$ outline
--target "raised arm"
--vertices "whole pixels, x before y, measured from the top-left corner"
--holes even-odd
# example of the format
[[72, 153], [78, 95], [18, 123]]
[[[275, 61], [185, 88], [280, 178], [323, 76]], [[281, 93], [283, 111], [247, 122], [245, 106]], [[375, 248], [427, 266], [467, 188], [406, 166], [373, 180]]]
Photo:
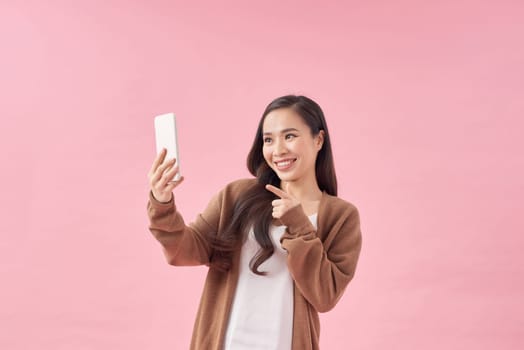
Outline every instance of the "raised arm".
[[168, 263], [174, 265], [200, 265], [209, 263], [211, 252], [208, 242], [207, 236], [217, 231], [220, 212], [220, 205], [219, 194], [213, 198], [204, 212], [198, 216], [194, 222], [188, 226], [176, 208], [172, 192], [184, 179], [174, 182], [173, 179], [178, 171], [175, 159], [165, 160], [166, 150], [164, 149], [156, 158], [148, 175], [151, 188], [147, 210], [150, 222], [149, 229], [162, 246]]
[[159, 241], [163, 248], [164, 254], [168, 263], [174, 265], [201, 265], [208, 264], [211, 254], [211, 249], [208, 243], [208, 236], [217, 233], [220, 211], [220, 194], [216, 195], [210, 202], [204, 212], [198, 215], [193, 223], [186, 225], [181, 215], [177, 210], [173, 198], [167, 203], [158, 202], [150, 191], [147, 208], [150, 224], [149, 228], [154, 237]]

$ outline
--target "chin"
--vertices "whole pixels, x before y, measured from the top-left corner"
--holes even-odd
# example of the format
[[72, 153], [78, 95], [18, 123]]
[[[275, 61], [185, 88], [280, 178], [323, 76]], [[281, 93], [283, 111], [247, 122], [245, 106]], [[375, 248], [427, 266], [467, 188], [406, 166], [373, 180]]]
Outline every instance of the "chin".
[[297, 179], [291, 174], [281, 174], [275, 171], [275, 172], [281, 181], [291, 182]]

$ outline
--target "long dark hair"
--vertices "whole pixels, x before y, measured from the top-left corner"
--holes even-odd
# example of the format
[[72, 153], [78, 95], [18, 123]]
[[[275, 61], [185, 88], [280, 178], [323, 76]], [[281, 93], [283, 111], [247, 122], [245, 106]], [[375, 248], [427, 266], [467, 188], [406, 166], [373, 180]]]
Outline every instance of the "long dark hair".
[[247, 167], [251, 174], [257, 178], [257, 183], [240, 195], [235, 205], [233, 215], [225, 233], [211, 242], [214, 252], [210, 265], [223, 270], [229, 270], [234, 250], [239, 248], [250, 227], [253, 227], [255, 238], [261, 247], [255, 256], [250, 260], [250, 269], [259, 276], [267, 273], [258, 270], [259, 266], [273, 254], [274, 248], [269, 232], [272, 219], [272, 207], [271, 203], [277, 196], [265, 189], [265, 184], [271, 184], [280, 188], [280, 180], [276, 173], [270, 168], [263, 156], [263, 126], [265, 118], [271, 111], [282, 108], [291, 108], [299, 115], [310, 128], [312, 136], [317, 136], [322, 129], [324, 133], [324, 139], [322, 147], [318, 153], [315, 166], [316, 178], [320, 190], [332, 195], [337, 196], [337, 183], [329, 134], [323, 111], [316, 102], [305, 96], [287, 95], [275, 99], [267, 106], [259, 122], [252, 146], [247, 158]]

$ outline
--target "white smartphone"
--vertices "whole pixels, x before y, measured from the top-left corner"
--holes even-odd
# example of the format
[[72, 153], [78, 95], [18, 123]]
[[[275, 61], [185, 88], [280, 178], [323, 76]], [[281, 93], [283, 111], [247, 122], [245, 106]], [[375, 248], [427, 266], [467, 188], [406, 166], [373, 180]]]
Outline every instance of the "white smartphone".
[[159, 115], [154, 118], [154, 122], [156, 141], [156, 145], [157, 155], [161, 152], [163, 148], [167, 148], [166, 160], [169, 159], [176, 158], [176, 163], [179, 167], [179, 171], [175, 177], [173, 181], [177, 181], [181, 178], [180, 167], [180, 161], [178, 149], [177, 134], [176, 119], [174, 113], [168, 113]]

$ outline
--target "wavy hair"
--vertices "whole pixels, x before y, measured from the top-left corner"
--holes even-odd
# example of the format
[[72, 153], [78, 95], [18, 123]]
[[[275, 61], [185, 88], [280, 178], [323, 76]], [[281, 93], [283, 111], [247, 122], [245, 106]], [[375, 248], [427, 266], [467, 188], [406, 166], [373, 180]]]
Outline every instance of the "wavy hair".
[[323, 111], [317, 103], [308, 97], [293, 95], [286, 95], [275, 99], [267, 106], [260, 119], [252, 146], [247, 157], [247, 167], [251, 174], [257, 178], [257, 183], [240, 195], [235, 205], [231, 220], [221, 237], [213, 239], [211, 243], [214, 249], [214, 253], [210, 265], [223, 270], [227, 270], [231, 267], [233, 252], [241, 247], [241, 243], [246, 236], [249, 229], [253, 227], [255, 238], [261, 247], [250, 262], [250, 268], [255, 274], [262, 275], [267, 274], [257, 268], [274, 253], [274, 247], [269, 233], [272, 220], [272, 201], [278, 197], [264, 188], [267, 183], [280, 188], [280, 180], [278, 176], [269, 166], [263, 156], [263, 126], [266, 116], [272, 111], [283, 108], [291, 108], [300, 116], [310, 129], [312, 136], [317, 136], [323, 129], [324, 139], [322, 147], [317, 155], [315, 166], [316, 179], [320, 190], [332, 195], [337, 196], [337, 182], [329, 133]]

